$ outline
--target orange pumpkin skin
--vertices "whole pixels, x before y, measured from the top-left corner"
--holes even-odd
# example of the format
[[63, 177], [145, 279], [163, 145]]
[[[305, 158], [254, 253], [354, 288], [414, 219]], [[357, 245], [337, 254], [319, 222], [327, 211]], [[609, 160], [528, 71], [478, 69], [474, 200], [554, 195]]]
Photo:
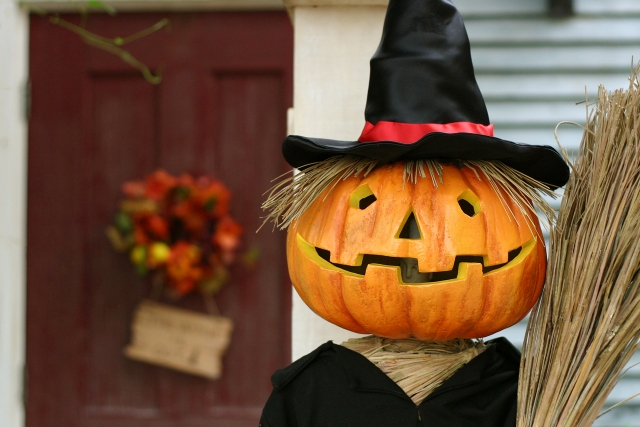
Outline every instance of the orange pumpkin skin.
[[[458, 338], [476, 338], [485, 337], [516, 323], [528, 313], [538, 298], [545, 279], [546, 255], [538, 222], [528, 220], [507, 195], [503, 195], [513, 214], [508, 213], [486, 178], [481, 180], [468, 167], [443, 166], [443, 182], [436, 188], [429, 177], [419, 178], [415, 184], [403, 181], [404, 163], [379, 166], [366, 177], [349, 177], [319, 197], [288, 230], [287, 253], [290, 276], [299, 295], [314, 312], [328, 321], [351, 331], [398, 339], [412, 337], [422, 340], [443, 341]], [[449, 280], [404, 284], [397, 266], [369, 264], [364, 275], [346, 271], [332, 264], [357, 266], [365, 254], [417, 259], [420, 272], [441, 272], [453, 269], [456, 256], [483, 256], [485, 266], [506, 265], [485, 274], [481, 263], [461, 263], [456, 277]], [[400, 238], [400, 231], [412, 211], [419, 229], [420, 238]], [[471, 198], [476, 213], [472, 216], [464, 213], [458, 201], [461, 197]], [[363, 210], [353, 202], [371, 192], [378, 199]], [[330, 252], [329, 261], [321, 257], [316, 247]], [[509, 252], [519, 248], [520, 252], [512, 261], [507, 260]]]

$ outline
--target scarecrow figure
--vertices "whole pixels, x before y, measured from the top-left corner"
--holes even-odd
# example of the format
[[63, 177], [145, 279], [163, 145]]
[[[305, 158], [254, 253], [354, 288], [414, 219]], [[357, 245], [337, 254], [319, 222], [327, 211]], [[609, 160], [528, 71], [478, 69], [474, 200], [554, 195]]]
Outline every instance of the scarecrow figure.
[[263, 411], [262, 427], [307, 426], [474, 426], [515, 426], [520, 353], [505, 339], [482, 342], [482, 338], [515, 324], [527, 314], [540, 295], [545, 278], [546, 254], [535, 208], [551, 213], [543, 197], [566, 183], [569, 175], [568, 165], [552, 147], [520, 144], [496, 138], [475, 79], [466, 29], [456, 8], [447, 0], [390, 0], [380, 45], [372, 59], [364, 129], [358, 141], [341, 141], [295, 136], [286, 137], [282, 150], [287, 161], [302, 172], [276, 186], [264, 206], [279, 226], [288, 228], [287, 251], [291, 280], [302, 299], [316, 314], [345, 329], [371, 336], [339, 345], [329, 342], [272, 376], [274, 390]]

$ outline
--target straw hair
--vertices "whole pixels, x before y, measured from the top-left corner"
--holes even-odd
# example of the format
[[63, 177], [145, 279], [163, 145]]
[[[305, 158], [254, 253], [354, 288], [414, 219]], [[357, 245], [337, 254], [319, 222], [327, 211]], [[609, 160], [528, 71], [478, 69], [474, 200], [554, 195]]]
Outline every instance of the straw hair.
[[426, 397], [462, 367], [479, 354], [484, 351], [485, 345], [481, 340], [477, 341], [458, 339], [445, 342], [427, 342], [414, 339], [393, 340], [374, 336], [368, 336], [363, 338], [351, 339], [341, 345], [363, 355], [400, 386], [416, 405], [420, 404]]
[[305, 211], [315, 200], [321, 194], [331, 185], [335, 186], [340, 180], [345, 180], [351, 176], [366, 176], [375, 168], [377, 161], [368, 158], [351, 156], [333, 156], [321, 162], [313, 163], [300, 168], [299, 174], [288, 172], [274, 179], [277, 183], [268, 191], [269, 195], [262, 205], [262, 209], [268, 212], [261, 227], [271, 220], [277, 228], [285, 229]]
[[[353, 176], [367, 176], [379, 163], [374, 159], [351, 156], [334, 156], [323, 161], [304, 166], [298, 174], [287, 173], [275, 179], [276, 183], [268, 192], [267, 200], [262, 204], [262, 209], [267, 212], [263, 225], [272, 220], [276, 228], [285, 229], [303, 213], [325, 190], [333, 188], [340, 181]], [[460, 167], [467, 167], [473, 170], [478, 179], [487, 179], [498, 195], [504, 208], [511, 213], [510, 218], [516, 219], [505, 200], [505, 196], [513, 200], [525, 216], [531, 219], [529, 212], [534, 212], [536, 208], [546, 217], [549, 222], [553, 222], [555, 213], [544, 196], [555, 198], [556, 194], [546, 185], [498, 161], [460, 161], [455, 163]], [[442, 165], [439, 161], [426, 159], [405, 162], [404, 181], [415, 183], [419, 179], [430, 179], [436, 188], [443, 182]]]
[[533, 310], [524, 342], [519, 388], [518, 427], [588, 427], [595, 421], [626, 364], [637, 349], [640, 336], [640, 193], [640, 94], [638, 90], [638, 68], [628, 89], [609, 93], [601, 86], [565, 193], [557, 223], [552, 229], [547, 280], [541, 299]]

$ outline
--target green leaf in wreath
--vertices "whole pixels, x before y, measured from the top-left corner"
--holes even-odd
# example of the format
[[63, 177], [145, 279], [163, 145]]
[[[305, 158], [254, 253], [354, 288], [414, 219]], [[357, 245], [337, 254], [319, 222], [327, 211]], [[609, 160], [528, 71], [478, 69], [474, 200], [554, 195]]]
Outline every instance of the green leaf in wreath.
[[181, 201], [183, 201], [189, 198], [190, 194], [190, 192], [189, 188], [182, 186], [175, 188], [174, 193], [177, 199]]
[[250, 268], [254, 267], [256, 263], [260, 256], [260, 250], [258, 246], [254, 245], [243, 254], [242, 259], [243, 264], [247, 267]]
[[229, 274], [227, 270], [223, 268], [218, 268], [211, 277], [205, 279], [199, 283], [200, 289], [203, 294], [213, 296], [220, 292], [228, 280]]
[[136, 264], [135, 267], [136, 272], [138, 275], [143, 277], [147, 275], [148, 271], [148, 269], [145, 264]]
[[131, 216], [127, 213], [120, 211], [115, 215], [114, 222], [115, 227], [124, 235], [127, 235], [133, 232], [134, 225]]
[[205, 202], [204, 206], [204, 210], [207, 212], [212, 212], [214, 209], [216, 205], [217, 201], [215, 197], [211, 197]]

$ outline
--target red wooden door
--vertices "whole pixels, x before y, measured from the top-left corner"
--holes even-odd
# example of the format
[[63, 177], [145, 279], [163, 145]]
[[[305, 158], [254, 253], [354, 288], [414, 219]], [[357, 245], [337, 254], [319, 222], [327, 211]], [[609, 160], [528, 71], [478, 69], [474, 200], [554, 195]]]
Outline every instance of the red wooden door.
[[[127, 46], [133, 55], [153, 68], [163, 66], [163, 83], [154, 87], [118, 58], [84, 44], [77, 36], [38, 17], [32, 17], [30, 69], [32, 93], [29, 144], [27, 347], [27, 427], [120, 426], [256, 426], [262, 407], [271, 389], [269, 376], [290, 361], [290, 287], [286, 271], [283, 234], [268, 229], [256, 234], [261, 214], [259, 207], [271, 179], [286, 170], [279, 151], [285, 132], [286, 110], [292, 101], [292, 28], [285, 12], [218, 13], [91, 15], [87, 29], [109, 37], [132, 34], [168, 16], [172, 31], [161, 31]], [[145, 295], [144, 281], [137, 277], [126, 256], [114, 253], [105, 237], [105, 227], [112, 221], [123, 181], [141, 178], [160, 166], [172, 173], [209, 174], [224, 181], [233, 192], [232, 213], [245, 228], [245, 247], [257, 246], [262, 254], [253, 270], [238, 265], [232, 272], [232, 280], [216, 299], [221, 311], [236, 322], [221, 380], [211, 381], [124, 359], [121, 351], [129, 339], [129, 325], [134, 308]], [[194, 296], [180, 305], [203, 311], [203, 302]], [[65, 16], [74, 22], [78, 16]]]

